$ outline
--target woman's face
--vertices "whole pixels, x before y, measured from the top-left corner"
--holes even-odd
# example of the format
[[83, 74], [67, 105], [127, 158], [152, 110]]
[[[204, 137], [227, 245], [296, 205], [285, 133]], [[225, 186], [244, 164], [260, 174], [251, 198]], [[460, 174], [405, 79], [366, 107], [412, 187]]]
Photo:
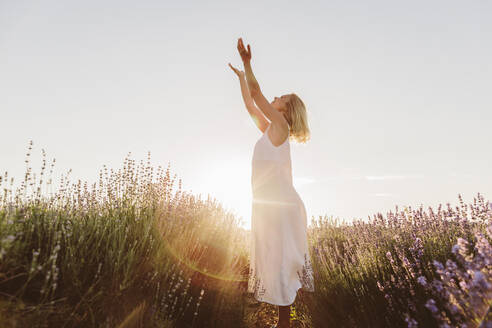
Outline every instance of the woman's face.
[[276, 109], [281, 112], [285, 112], [287, 108], [287, 106], [286, 105], [288, 101], [290, 96], [288, 95], [283, 95], [280, 97], [274, 97], [274, 99], [271, 103], [272, 106]]

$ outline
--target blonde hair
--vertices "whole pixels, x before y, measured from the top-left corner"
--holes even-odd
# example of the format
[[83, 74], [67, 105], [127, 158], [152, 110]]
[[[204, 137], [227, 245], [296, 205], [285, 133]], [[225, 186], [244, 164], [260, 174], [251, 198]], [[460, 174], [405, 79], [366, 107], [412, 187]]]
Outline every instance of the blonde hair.
[[308, 128], [307, 111], [306, 107], [297, 94], [291, 92], [289, 100], [286, 104], [287, 109], [284, 115], [289, 125], [289, 140], [294, 140], [298, 143], [306, 143], [310, 138], [311, 133], [309, 127]]

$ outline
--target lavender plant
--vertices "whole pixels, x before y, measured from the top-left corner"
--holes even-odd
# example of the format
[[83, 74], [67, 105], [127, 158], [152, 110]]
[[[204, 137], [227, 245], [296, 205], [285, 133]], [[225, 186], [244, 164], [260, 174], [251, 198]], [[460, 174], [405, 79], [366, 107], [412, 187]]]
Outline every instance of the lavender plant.
[[[248, 269], [248, 234], [238, 227], [238, 220], [209, 197], [206, 201], [182, 191], [180, 179], [178, 191], [172, 192], [176, 176], [171, 180], [170, 171], [158, 167], [156, 176], [148, 155], [147, 164], [126, 158], [122, 169], [114, 170], [104, 166], [96, 183], [71, 182], [68, 173], [53, 193], [52, 175], [55, 159], [51, 163], [48, 176], [44, 150], [42, 171], [36, 176], [28, 166], [32, 142], [26, 160], [26, 173], [19, 188], [13, 189], [13, 178], [6, 173], [0, 176], [0, 273], [0, 326], [125, 327], [132, 321], [143, 320], [148, 327], [228, 327], [240, 324], [244, 306], [242, 300]], [[396, 207], [385, 215], [378, 213], [365, 220], [347, 222], [325, 217], [315, 218], [308, 232], [315, 282], [315, 292], [309, 300], [301, 293], [295, 302], [296, 312], [308, 314], [313, 327], [491, 327], [491, 233], [492, 205], [479, 193], [472, 204], [465, 204], [458, 194], [460, 205], [453, 208], [450, 203], [426, 210]]]
[[[14, 179], [5, 172], [0, 178], [0, 305], [0, 327], [16, 326], [31, 327], [41, 326], [72, 327], [117, 327], [129, 313], [137, 313], [145, 322], [145, 327], [180, 326], [198, 327], [209, 324], [222, 316], [222, 327], [230, 326], [231, 320], [225, 320], [226, 315], [240, 317], [242, 310], [241, 305], [233, 297], [241, 279], [239, 255], [243, 255], [242, 242], [243, 234], [237, 227], [236, 219], [211, 198], [205, 200], [182, 191], [181, 179], [177, 191], [172, 190], [177, 176], [171, 177], [169, 166], [165, 171], [160, 165], [155, 175], [148, 153], [147, 163], [141, 161], [139, 165], [127, 155], [122, 169], [114, 170], [104, 166], [99, 175], [99, 181], [92, 184], [80, 181], [73, 182], [69, 180], [70, 171], [61, 177], [58, 188], [53, 188], [52, 176], [55, 160], [51, 162], [50, 171], [47, 175], [46, 155], [43, 149], [43, 162], [40, 174], [33, 173], [29, 163], [32, 147], [31, 141], [26, 158], [26, 173], [18, 188], [14, 188]], [[208, 272], [226, 277], [220, 285]], [[219, 308], [213, 306], [219, 303], [225, 304]]]
[[[460, 205], [453, 209], [448, 202], [446, 210], [439, 204], [437, 211], [429, 207], [426, 213], [422, 207], [414, 211], [409, 205], [400, 212], [397, 205], [395, 212], [390, 212], [385, 216], [378, 213], [367, 221], [357, 220], [351, 225], [331, 219], [321, 218], [315, 221], [310, 233], [315, 273], [315, 285], [319, 286], [312, 312], [314, 326], [369, 327], [443, 327], [447, 325], [455, 327], [476, 327], [480, 324], [484, 327], [491, 322], [486, 313], [490, 307], [490, 247], [485, 232], [491, 224], [492, 214], [490, 203], [485, 201], [480, 193], [471, 205], [465, 204], [459, 194]], [[476, 245], [474, 258], [463, 255], [465, 240], [469, 240]], [[445, 262], [450, 258], [454, 259], [447, 262], [450, 266], [436, 271], [433, 263]], [[451, 272], [460, 279], [455, 281], [451, 278]], [[458, 304], [460, 310], [454, 307], [454, 303]]]
[[[419, 277], [419, 283], [428, 288], [430, 294], [435, 296], [426, 302], [426, 306], [440, 323], [439, 327], [451, 327], [456, 324], [463, 328], [474, 327], [492, 327], [492, 319], [489, 312], [492, 305], [492, 249], [489, 242], [482, 232], [475, 231], [474, 251], [470, 250], [470, 244], [466, 239], [459, 237], [452, 250], [457, 262], [450, 259], [446, 261], [445, 266], [439, 261], [433, 261], [436, 271], [440, 278], [433, 280], [431, 284], [427, 284], [425, 277]], [[488, 238], [492, 240], [492, 224], [488, 224], [487, 229]]]

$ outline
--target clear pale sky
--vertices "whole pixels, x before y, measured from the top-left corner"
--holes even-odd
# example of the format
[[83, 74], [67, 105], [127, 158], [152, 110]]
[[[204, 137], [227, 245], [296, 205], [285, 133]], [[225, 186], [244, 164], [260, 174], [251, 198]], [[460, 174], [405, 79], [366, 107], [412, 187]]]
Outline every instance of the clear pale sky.
[[0, 1], [0, 170], [21, 180], [25, 171], [24, 161], [29, 140], [33, 140], [32, 164], [35, 173], [41, 168], [41, 147], [46, 150], [48, 159], [56, 158], [55, 171], [60, 174], [72, 169], [72, 180], [96, 181], [103, 164], [115, 169], [121, 168], [128, 151], [136, 161], [145, 160], [150, 150], [153, 166], [171, 164], [171, 172], [183, 180], [183, 188], [196, 194], [210, 195], [243, 218], [243, 227], [250, 229], [251, 201], [251, 160], [255, 143], [262, 135], [243, 105], [238, 79], [227, 63], [243, 69], [236, 47], [239, 36], [251, 46], [253, 70], [267, 99], [291, 92], [297, 93], [307, 105], [312, 139], [308, 144], [291, 144], [294, 185], [306, 206], [309, 218], [326, 215], [348, 220], [393, 210], [396, 206], [434, 206], [448, 202], [457, 206], [459, 192], [468, 203], [480, 191], [488, 200], [492, 200], [492, 63], [492, 2], [487, 1], [166, 1]]

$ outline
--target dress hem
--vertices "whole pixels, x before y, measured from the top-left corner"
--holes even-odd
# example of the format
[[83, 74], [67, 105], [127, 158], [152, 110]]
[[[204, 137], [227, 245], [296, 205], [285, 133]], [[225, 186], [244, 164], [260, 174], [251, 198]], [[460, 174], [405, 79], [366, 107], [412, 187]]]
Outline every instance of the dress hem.
[[275, 301], [270, 301], [263, 299], [258, 299], [255, 294], [256, 293], [248, 291], [247, 293], [250, 294], [254, 294], [252, 295], [257, 301], [267, 303], [272, 305], [281, 306], [288, 306], [294, 304], [295, 300], [296, 300], [297, 296], [299, 290], [302, 289], [307, 292], [311, 292], [302, 286], [298, 288], [297, 287], [296, 293], [293, 300], [290, 303], [286, 304], [278, 304], [273, 302]]
[[261, 302], [266, 303], [277, 306], [287, 306], [292, 305], [295, 301], [296, 296], [295, 298], [294, 296], [294, 300], [291, 303], [287, 304], [279, 304], [272, 302], [274, 301], [263, 300], [265, 299], [260, 299], [256, 298], [253, 294], [253, 296], [257, 301]]

